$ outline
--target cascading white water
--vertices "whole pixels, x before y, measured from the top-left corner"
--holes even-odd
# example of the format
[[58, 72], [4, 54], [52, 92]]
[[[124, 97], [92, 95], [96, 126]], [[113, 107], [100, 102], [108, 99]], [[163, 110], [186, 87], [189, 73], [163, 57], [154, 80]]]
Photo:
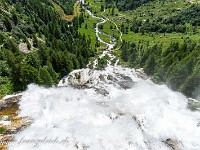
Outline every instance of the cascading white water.
[[[170, 139], [177, 141], [181, 149], [190, 150], [198, 150], [200, 147], [200, 127], [197, 126], [200, 121], [200, 113], [190, 111], [187, 107], [187, 98], [179, 93], [171, 91], [164, 85], [157, 85], [148, 80], [143, 80], [139, 78], [133, 69], [119, 67], [108, 67], [102, 71], [98, 71], [87, 69], [76, 70], [69, 75], [65, 80], [60, 81], [60, 87], [47, 89], [34, 85], [30, 85], [27, 91], [24, 92], [20, 104], [20, 116], [29, 116], [33, 119], [33, 123], [26, 129], [14, 136], [16, 143], [9, 144], [9, 149], [18, 150], [63, 150], [67, 149], [72, 150], [79, 149], [98, 150], [119, 150], [123, 149], [134, 150], [132, 149], [141, 150], [150, 149], [157, 150], [170, 149], [163, 141]], [[49, 143], [51, 139], [56, 143]], [[131, 82], [131, 86], [126, 84]], [[80, 79], [76, 77], [80, 75]]]
[[30, 116], [33, 122], [30, 126], [15, 135], [14, 141], [8, 145], [10, 150], [87, 150], [154, 150], [168, 150], [172, 148], [176, 149], [191, 150], [200, 150], [200, 129], [199, 125], [200, 119], [200, 112], [196, 111], [192, 111], [187, 108], [187, 98], [181, 94], [172, 91], [164, 85], [156, 85], [150, 80], [141, 79], [134, 69], [126, 68], [119, 66], [112, 66], [110, 65], [103, 70], [82, 69], [73, 71], [65, 78], [61, 80], [57, 87], [47, 88], [40, 87], [36, 85], [29, 85], [27, 90], [23, 94], [20, 104], [20, 116]]

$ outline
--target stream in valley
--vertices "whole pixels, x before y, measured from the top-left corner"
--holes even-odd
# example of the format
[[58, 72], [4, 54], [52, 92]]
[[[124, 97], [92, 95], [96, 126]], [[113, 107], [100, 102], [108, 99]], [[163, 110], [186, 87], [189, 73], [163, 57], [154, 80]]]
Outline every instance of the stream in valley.
[[25, 129], [15, 135], [13, 142], [8, 145], [9, 150], [103, 150], [168, 150], [172, 149], [177, 150], [200, 150], [200, 112], [188, 109], [188, 99], [180, 93], [172, 91], [165, 85], [158, 85], [153, 83], [150, 79], [140, 72], [132, 68], [128, 68], [118, 65], [117, 61], [112, 65], [111, 61], [116, 57], [110, 53], [116, 43], [116, 39], [108, 35], [111, 39], [112, 43], [107, 43], [100, 38], [98, 34], [102, 34], [99, 30], [98, 25], [106, 22], [107, 19], [95, 16], [88, 10], [87, 10], [91, 17], [99, 18], [100, 22], [96, 24], [96, 34], [99, 41], [107, 45], [107, 49], [98, 57], [101, 58], [107, 54], [110, 58], [106, 68], [101, 70], [96, 70], [98, 63], [98, 58], [94, 60], [92, 70], [89, 67], [73, 71], [59, 82], [58, 87], [46, 88], [35, 85], [29, 85], [27, 90], [22, 93], [22, 97], [19, 103], [20, 112], [19, 117], [29, 116], [32, 120], [32, 124]]

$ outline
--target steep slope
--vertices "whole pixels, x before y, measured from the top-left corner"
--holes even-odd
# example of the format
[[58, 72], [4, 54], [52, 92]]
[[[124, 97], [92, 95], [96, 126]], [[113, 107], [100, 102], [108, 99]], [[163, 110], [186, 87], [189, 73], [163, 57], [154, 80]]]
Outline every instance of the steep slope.
[[88, 10], [86, 10], [92, 17], [101, 19], [95, 27], [95, 33], [99, 41], [107, 45], [107, 49], [97, 58], [93, 62], [93, 69], [100, 63], [99, 58], [107, 57], [106, 68], [101, 68], [101, 70], [91, 69], [88, 68], [75, 70], [71, 72], [60, 81], [57, 87], [46, 88], [35, 85], [29, 85], [27, 90], [22, 93], [22, 98], [20, 102], [20, 117], [28, 116], [32, 118], [32, 124], [21, 132], [15, 135], [13, 142], [8, 145], [9, 149], [20, 150], [45, 150], [47, 149], [52, 150], [56, 149], [63, 150], [67, 149], [74, 150], [80, 149], [83, 150], [119, 150], [126, 149], [130, 150], [134, 149], [139, 150], [160, 149], [164, 150], [199, 149], [200, 127], [199, 112], [188, 110], [188, 101], [186, 97], [180, 93], [172, 91], [164, 85], [155, 85], [142, 71], [142, 69], [138, 70], [123, 67], [119, 65], [117, 60], [112, 66], [112, 62], [114, 57], [111, 52], [116, 43], [110, 44], [103, 41], [99, 35], [101, 32], [98, 25], [104, 22], [108, 22], [108, 18], [97, 17]]
[[[138, 0], [140, 1], [106, 1], [105, 3], [101, 3], [101, 7], [105, 5], [104, 15], [106, 16], [120, 26], [120, 29], [123, 34], [122, 38], [124, 41], [122, 42], [121, 51], [115, 52], [125, 63], [127, 65], [136, 68], [144, 68], [145, 72], [157, 83], [167, 83], [173, 90], [182, 91], [187, 97], [199, 98], [200, 88], [199, 76], [200, 60], [199, 54], [200, 50], [199, 42], [200, 40], [199, 12], [200, 5], [197, 0], [189, 1], [184, 1], [180, 0], [174, 1], [169, 0], [163, 1], [162, 0], [146, 1]], [[112, 24], [110, 24], [110, 33], [112, 33]], [[98, 12], [98, 10], [91, 6], [91, 8]], [[107, 29], [102, 29], [102, 31], [108, 32]], [[104, 26], [109, 26], [105, 24]]]
[[90, 48], [90, 41], [85, 36], [78, 33], [78, 27], [82, 22], [76, 16], [72, 22], [73, 23], [69, 23], [65, 20], [62, 20], [59, 13], [54, 8], [52, 4], [47, 0], [31, 0], [27, 1], [17, 0], [2, 0], [0, 4], [1, 11], [0, 20], [0, 63], [2, 67], [0, 69], [0, 77], [1, 87], [0, 94], [2, 95], [16, 91], [24, 90], [29, 83], [35, 83], [46, 86], [50, 86], [56, 83], [60, 77], [65, 75], [73, 69], [84, 67], [88, 62], [90, 57], [94, 55], [94, 49]]

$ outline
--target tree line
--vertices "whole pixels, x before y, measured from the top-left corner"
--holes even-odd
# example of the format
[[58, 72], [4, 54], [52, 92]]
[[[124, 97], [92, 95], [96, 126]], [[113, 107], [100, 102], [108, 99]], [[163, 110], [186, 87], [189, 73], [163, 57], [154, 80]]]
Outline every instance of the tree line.
[[64, 11], [65, 14], [69, 15], [73, 15], [74, 11], [74, 3], [77, 1], [75, 0], [52, 0], [59, 5]]
[[[0, 33], [0, 77], [9, 79], [12, 86], [12, 91], [20, 91], [26, 89], [28, 84], [33, 83], [46, 86], [50, 86], [58, 82], [59, 79], [70, 72], [71, 70], [79, 68], [84, 68], [88, 62], [90, 57], [94, 56], [94, 52], [95, 50], [90, 47], [91, 39], [86, 38], [85, 35], [80, 35], [78, 32], [78, 28], [84, 20], [76, 16], [72, 22], [72, 23], [62, 20], [58, 13], [47, 0], [30, 0], [26, 1], [22, 0], [2, 0], [1, 7], [11, 12], [3, 11], [0, 19], [4, 23], [0, 25], [1, 30]], [[26, 43], [28, 49], [30, 49], [30, 53], [24, 53], [19, 50], [19, 43]]]
[[162, 44], [156, 44], [150, 47], [148, 44], [140, 43], [136, 44], [133, 42], [127, 42], [123, 41], [121, 49], [122, 49], [121, 57], [123, 61], [127, 62], [131, 67], [138, 68], [142, 67], [148, 75], [152, 76], [152, 79], [156, 82], [161, 83], [165, 83], [174, 90], [183, 92], [186, 96], [195, 98], [199, 93], [200, 87], [200, 44], [191, 40], [187, 38], [182, 42], [172, 42], [169, 47], [165, 51]]
[[142, 5], [152, 1], [155, 1], [153, 0], [115, 0], [117, 8], [120, 10], [118, 11], [122, 11], [133, 10], [141, 6]]
[[194, 26], [200, 26], [200, 5], [198, 4], [193, 4], [192, 6], [184, 10], [177, 15], [169, 18], [164, 21], [167, 24], [180, 24], [184, 25], [185, 23], [189, 23]]

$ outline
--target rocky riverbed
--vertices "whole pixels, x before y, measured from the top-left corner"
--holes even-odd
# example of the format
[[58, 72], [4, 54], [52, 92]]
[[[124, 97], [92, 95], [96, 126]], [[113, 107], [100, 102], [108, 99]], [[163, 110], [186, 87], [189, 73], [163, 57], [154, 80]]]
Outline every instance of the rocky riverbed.
[[15, 134], [22, 129], [28, 126], [31, 122], [29, 117], [18, 117], [18, 114], [20, 110], [19, 108], [19, 104], [18, 103], [21, 98], [22, 95], [18, 94], [17, 95], [13, 95], [7, 96], [0, 100], [0, 149], [3, 150], [7, 150], [7, 143], [12, 141], [13, 139], [13, 135]]

